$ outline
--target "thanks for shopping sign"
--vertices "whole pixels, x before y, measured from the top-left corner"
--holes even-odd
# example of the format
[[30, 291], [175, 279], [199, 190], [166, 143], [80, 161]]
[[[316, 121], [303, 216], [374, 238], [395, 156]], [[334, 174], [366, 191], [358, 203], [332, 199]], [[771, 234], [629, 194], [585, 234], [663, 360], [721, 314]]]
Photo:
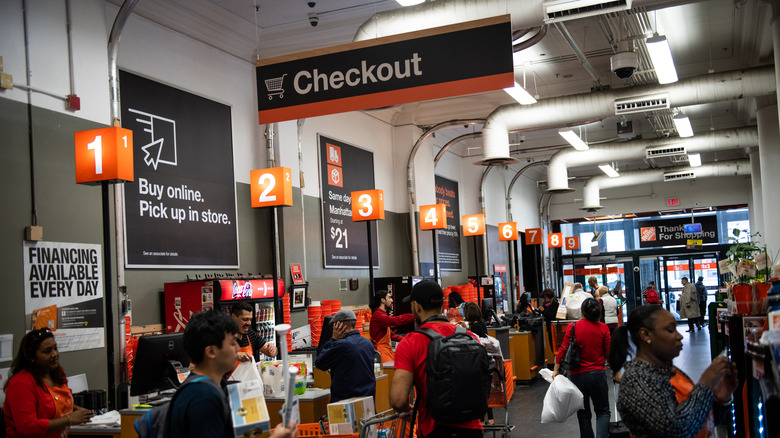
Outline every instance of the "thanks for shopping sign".
[[512, 86], [514, 81], [509, 15], [497, 17], [364, 41], [257, 61], [256, 66], [259, 118], [261, 124], [316, 116], [489, 91]]

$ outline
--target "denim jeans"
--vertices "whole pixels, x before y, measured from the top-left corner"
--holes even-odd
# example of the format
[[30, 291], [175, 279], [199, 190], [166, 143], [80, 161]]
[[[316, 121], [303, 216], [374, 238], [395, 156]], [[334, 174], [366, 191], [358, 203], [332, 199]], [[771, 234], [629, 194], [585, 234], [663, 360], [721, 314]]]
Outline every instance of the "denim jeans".
[[607, 438], [609, 430], [610, 414], [608, 388], [606, 372], [603, 370], [596, 370], [578, 374], [572, 374], [570, 379], [584, 395], [584, 408], [577, 413], [581, 438], [593, 438], [594, 436], [591, 422], [592, 416], [590, 405], [590, 401], [593, 400], [593, 407], [596, 414], [596, 438]]

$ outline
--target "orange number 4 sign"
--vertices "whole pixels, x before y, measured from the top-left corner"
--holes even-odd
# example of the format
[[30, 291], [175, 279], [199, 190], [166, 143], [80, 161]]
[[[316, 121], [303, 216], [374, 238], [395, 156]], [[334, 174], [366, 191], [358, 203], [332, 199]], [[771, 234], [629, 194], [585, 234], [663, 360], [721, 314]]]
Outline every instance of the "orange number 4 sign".
[[352, 221], [381, 220], [385, 220], [385, 211], [384, 207], [383, 190], [375, 190], [357, 191], [351, 192], [352, 216]]
[[419, 206], [420, 226], [420, 230], [447, 229], [446, 214], [446, 204], [434, 204], [432, 205]]
[[260, 169], [250, 171], [250, 180], [251, 206], [254, 208], [259, 207], [280, 206], [284, 205], [289, 206], [293, 206], [292, 193], [291, 172], [289, 168], [283, 167]]
[[485, 214], [475, 214], [473, 215], [466, 215], [462, 216], [463, 236], [472, 236], [481, 235], [485, 234]]
[[518, 240], [518, 235], [517, 224], [518, 223], [514, 222], [509, 223], [498, 223], [499, 235], [499, 241], [511, 241]]
[[543, 235], [542, 228], [529, 228], [525, 230], [525, 245], [541, 245], [543, 240]]
[[115, 180], [134, 181], [133, 160], [133, 131], [118, 127], [111, 127], [92, 130], [75, 132], [75, 155], [76, 183], [90, 183]]
[[554, 248], [558, 248], [563, 247], [564, 244], [563, 239], [562, 233], [549, 233], [547, 236], [548, 243], [548, 247]]

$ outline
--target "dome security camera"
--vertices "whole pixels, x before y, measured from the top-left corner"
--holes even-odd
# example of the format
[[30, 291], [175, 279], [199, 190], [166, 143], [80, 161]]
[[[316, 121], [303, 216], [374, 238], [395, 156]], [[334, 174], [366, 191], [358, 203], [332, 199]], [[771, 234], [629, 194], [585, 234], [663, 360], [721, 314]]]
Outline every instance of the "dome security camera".
[[641, 269], [637, 266], [634, 266], [633, 269], [634, 272], [639, 272], [640, 270]]
[[311, 14], [309, 14], [309, 22], [312, 27], [316, 27], [318, 25], [319, 19], [317, 15], [318, 14], [313, 13]]
[[316, 6], [316, 2], [314, 1], [308, 1], [307, 4], [310, 8], [314, 8]]
[[638, 67], [638, 57], [636, 53], [632, 52], [619, 52], [610, 58], [611, 69], [620, 79], [629, 79], [634, 73]]

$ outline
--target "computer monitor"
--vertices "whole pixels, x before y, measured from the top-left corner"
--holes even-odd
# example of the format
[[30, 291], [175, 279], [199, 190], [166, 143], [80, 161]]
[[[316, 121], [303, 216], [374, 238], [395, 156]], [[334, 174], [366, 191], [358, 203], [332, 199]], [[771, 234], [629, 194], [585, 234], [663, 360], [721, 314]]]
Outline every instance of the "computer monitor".
[[485, 323], [489, 325], [494, 321], [498, 324], [501, 324], [495, 312], [494, 298], [484, 298], [482, 301], [482, 312], [483, 318]]
[[191, 360], [183, 347], [183, 332], [141, 336], [138, 341], [130, 390], [130, 395], [135, 396], [168, 390], [177, 388], [183, 379], [178, 375], [178, 371], [185, 371]]
[[332, 327], [331, 323], [333, 316], [324, 316], [323, 322], [322, 329], [317, 350], [318, 356], [324, 345], [328, 340], [332, 338], [333, 327]]

